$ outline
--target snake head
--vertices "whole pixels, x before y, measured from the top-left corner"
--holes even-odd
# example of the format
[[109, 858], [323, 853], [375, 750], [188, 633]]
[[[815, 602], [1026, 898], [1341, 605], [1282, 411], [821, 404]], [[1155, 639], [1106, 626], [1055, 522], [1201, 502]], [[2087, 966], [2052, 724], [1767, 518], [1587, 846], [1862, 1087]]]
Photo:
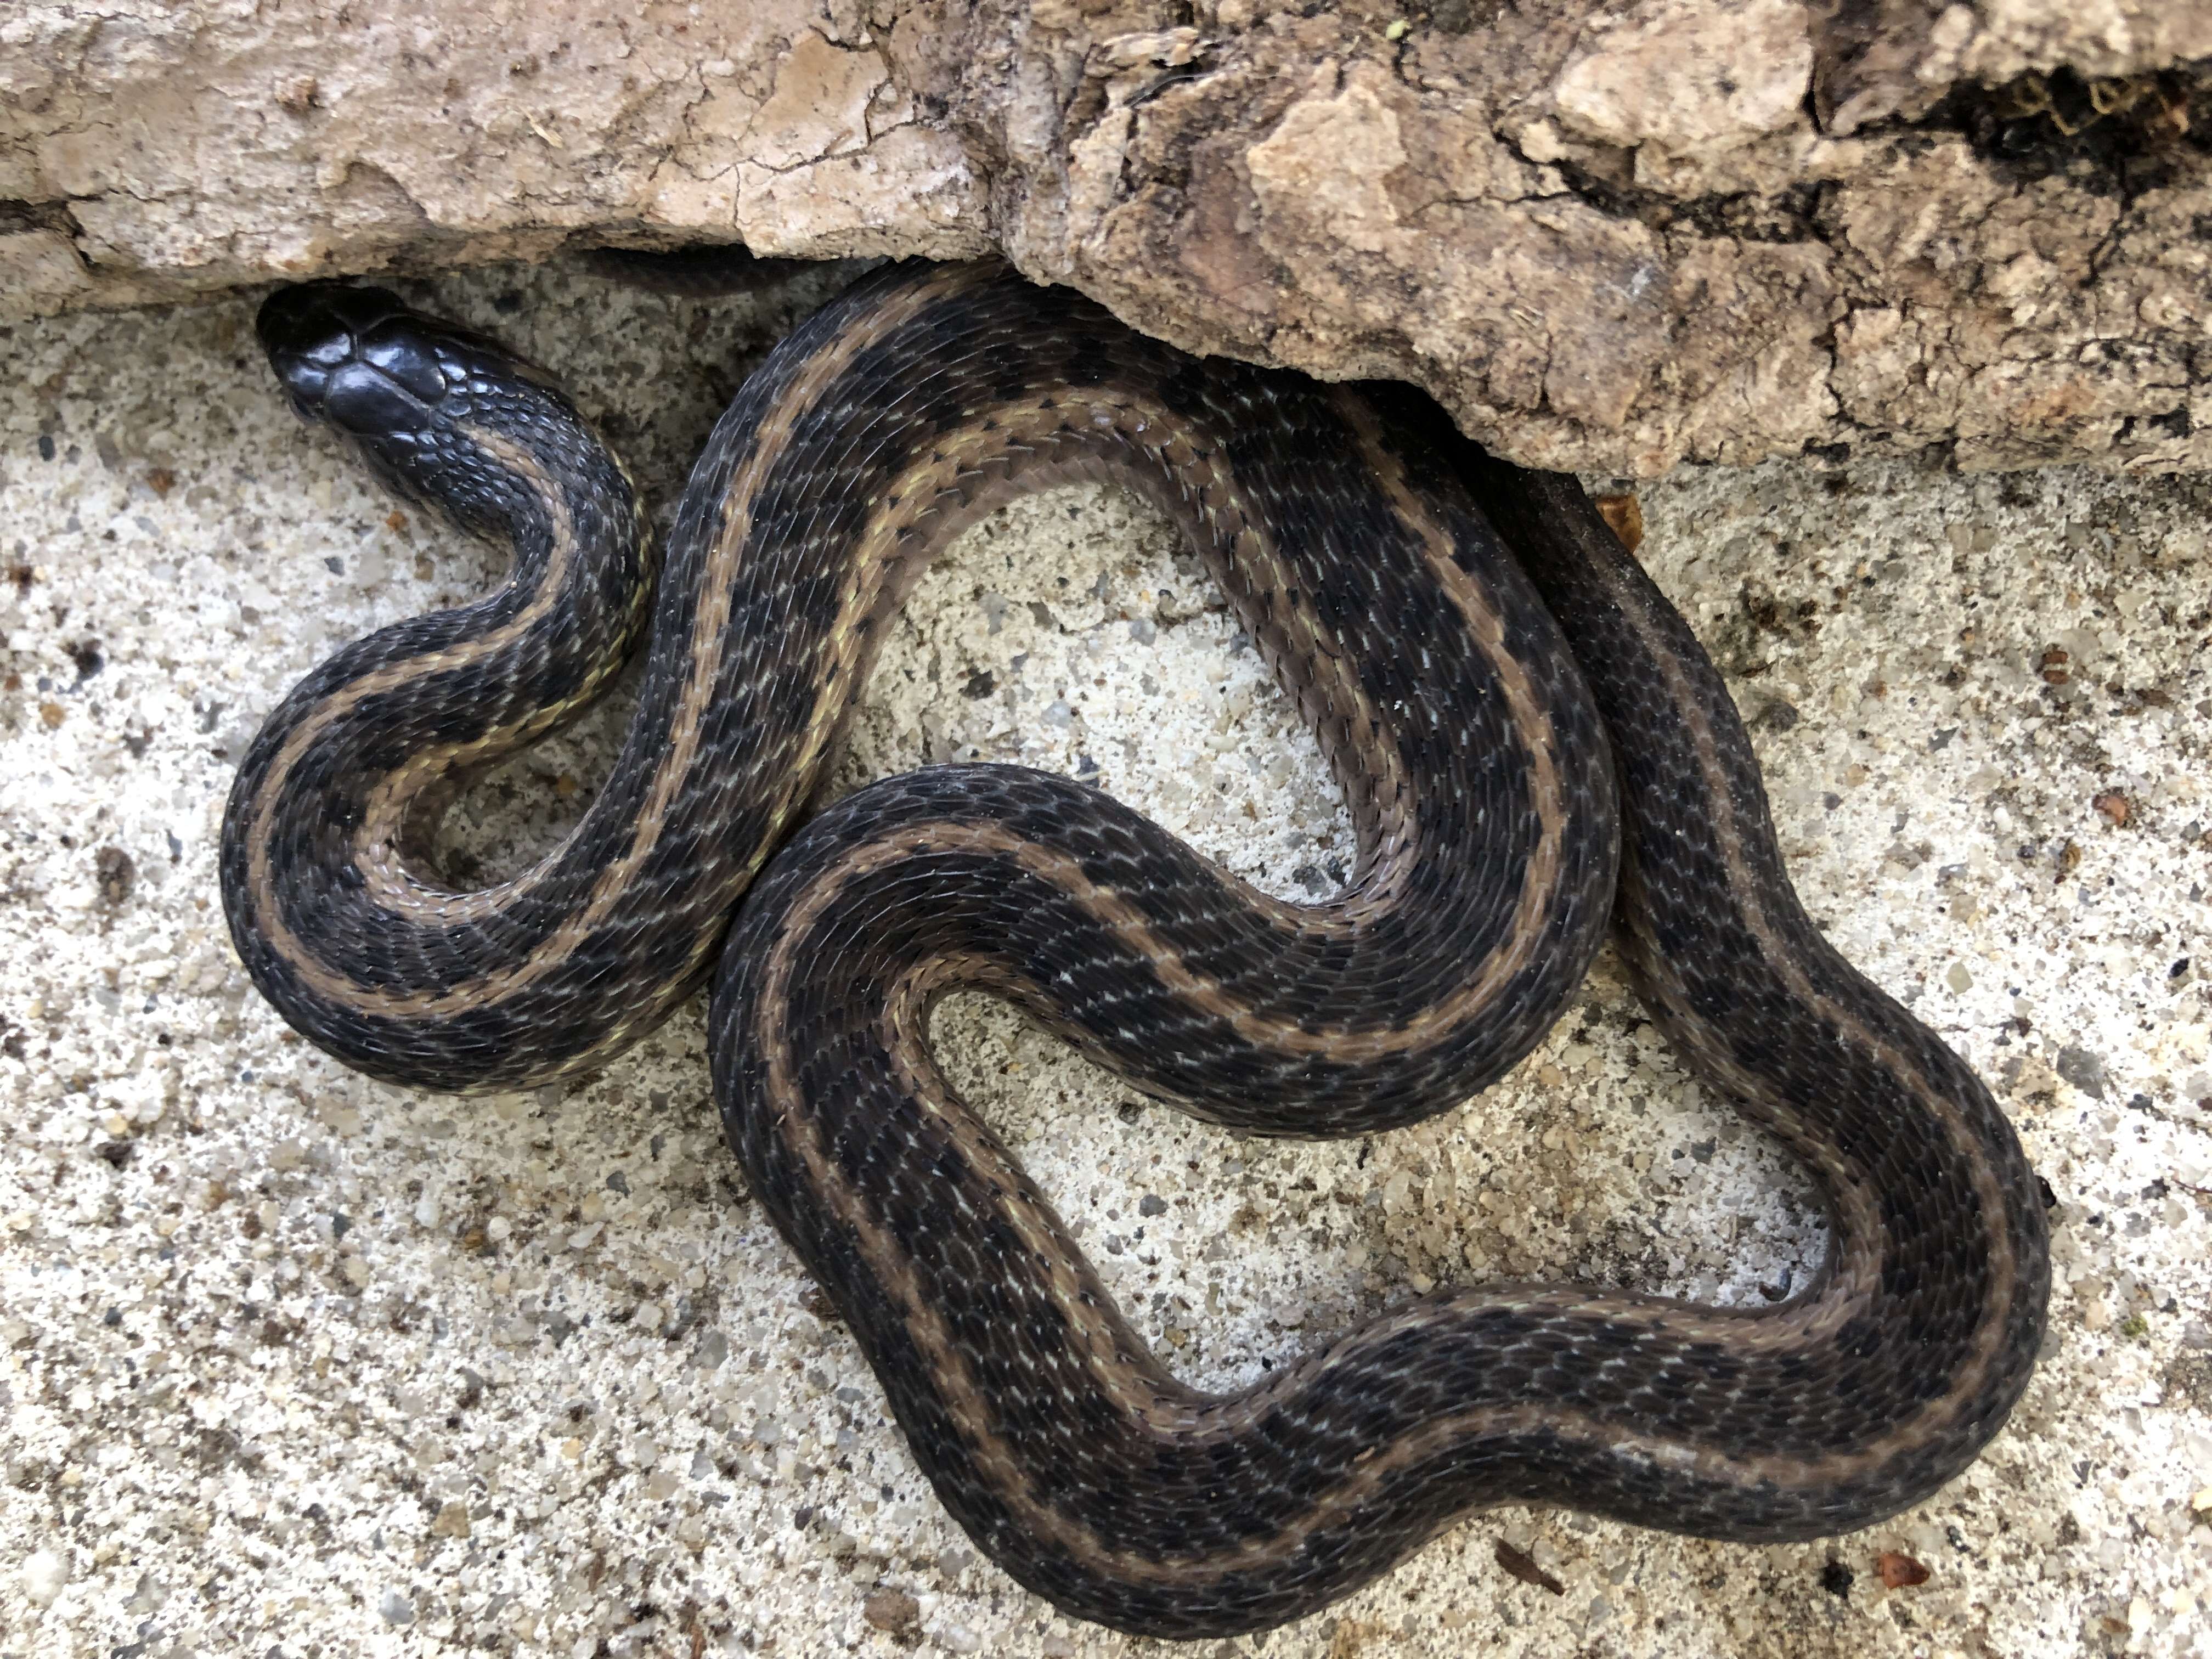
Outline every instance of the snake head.
[[542, 386], [541, 373], [486, 337], [413, 310], [387, 289], [319, 281], [281, 289], [264, 301], [257, 319], [257, 333], [295, 411], [309, 422], [329, 426], [350, 441], [380, 477], [403, 496], [437, 507], [471, 530], [485, 529], [465, 491], [455, 488], [472, 471], [465, 458], [471, 428], [510, 427], [515, 404]]

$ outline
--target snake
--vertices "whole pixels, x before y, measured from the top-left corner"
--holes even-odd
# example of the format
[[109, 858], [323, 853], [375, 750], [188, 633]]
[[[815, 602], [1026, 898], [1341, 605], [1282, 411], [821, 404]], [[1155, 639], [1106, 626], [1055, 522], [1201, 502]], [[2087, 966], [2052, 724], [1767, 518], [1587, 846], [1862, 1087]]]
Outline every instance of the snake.
[[[339, 649], [276, 706], [240, 764], [221, 837], [221, 890], [239, 956], [282, 1018], [348, 1066], [411, 1089], [521, 1091], [601, 1068], [705, 985], [713, 1094], [750, 1189], [848, 1327], [942, 1505], [1003, 1571], [1073, 1617], [1164, 1638], [1255, 1632], [1310, 1613], [1389, 1571], [1462, 1516], [1503, 1503], [1552, 1505], [1725, 1541], [1808, 1540], [1863, 1528], [1926, 1498], [1975, 1460], [2023, 1394], [2045, 1338], [2050, 1267], [2044, 1197], [2012, 1126], [1968, 1064], [1830, 946], [1790, 887], [1747, 731], [1697, 637], [1570, 476], [1521, 470], [1480, 450], [1420, 391], [1187, 355], [1003, 264], [900, 264], [868, 273], [772, 349], [714, 427], [657, 550], [638, 489], [548, 372], [374, 288], [309, 283], [270, 296], [258, 328], [285, 395], [398, 492], [513, 552], [505, 583], [473, 603], [396, 623]], [[1829, 1224], [1823, 1265], [1786, 1301], [1746, 1309], [1566, 1282], [1438, 1286], [1228, 1393], [1179, 1382], [1123, 1316], [1067, 1224], [933, 1059], [929, 1012], [955, 989], [1002, 998], [1146, 1095], [1255, 1135], [1368, 1136], [1447, 1112], [1510, 1069], [1544, 1039], [1609, 934], [1650, 1018], [1692, 1074], [1806, 1167]], [[1200, 559], [1315, 737], [1350, 809], [1357, 853], [1340, 892], [1305, 904], [1257, 890], [1085, 781], [1003, 764], [931, 765], [823, 802], [823, 782], [887, 623], [930, 557], [1011, 497], [1073, 481], [1107, 482], [1152, 503]], [[424, 848], [440, 811], [468, 776], [574, 718], [636, 649], [644, 657], [635, 713], [599, 792], [556, 846], [489, 886], [447, 884]]]

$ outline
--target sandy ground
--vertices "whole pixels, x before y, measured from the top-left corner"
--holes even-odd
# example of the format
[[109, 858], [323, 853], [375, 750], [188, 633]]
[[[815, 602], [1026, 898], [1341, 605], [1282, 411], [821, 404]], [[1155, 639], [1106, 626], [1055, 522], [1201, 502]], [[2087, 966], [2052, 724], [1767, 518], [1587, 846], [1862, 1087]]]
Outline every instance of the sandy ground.
[[[498, 560], [391, 504], [281, 404], [240, 301], [190, 311], [72, 318], [0, 333], [0, 1651], [46, 1655], [834, 1652], [1122, 1653], [1142, 1644], [1064, 1620], [981, 1560], [921, 1482], [866, 1369], [746, 1194], [717, 1135], [695, 1009], [588, 1086], [480, 1103], [419, 1097], [356, 1080], [288, 1034], [237, 969], [220, 920], [212, 854], [231, 769], [262, 714], [309, 665], [364, 629], [482, 590]], [[2211, 480], [1956, 476], [1894, 465], [1684, 473], [1644, 489], [1648, 562], [1713, 648], [1759, 741], [1785, 849], [1809, 908], [1843, 949], [1984, 1070], [2057, 1197], [2056, 1334], [2025, 1405], [1980, 1463], [1928, 1504], [1868, 1534], [1802, 1547], [1728, 1547], [1517, 1508], [1474, 1516], [1370, 1589], [1295, 1627], [1203, 1651], [1292, 1655], [2209, 1655], [2212, 1589], [2212, 866]], [[961, 1000], [939, 1016], [939, 1051], [1072, 1219], [1141, 1330], [1197, 1383], [1231, 1387], [1432, 1282], [1555, 1274], [1753, 1304], [1816, 1267], [1823, 1231], [1796, 1173], [1682, 1076], [1606, 962], [1573, 1012], [1503, 1085], [1423, 1128], [1340, 1146], [1246, 1142], [1146, 1106], [996, 1006]], [[979, 529], [927, 580], [897, 629], [846, 767], [847, 781], [976, 755], [1091, 775], [1276, 892], [1327, 890], [1350, 854], [1346, 822], [1314, 748], [1164, 527], [1116, 497], [1084, 490], [1031, 500]], [[504, 335], [562, 374], [665, 501], [730, 387], [827, 279], [759, 307], [647, 297], [555, 268], [455, 276], [412, 295]], [[587, 800], [619, 709], [475, 789], [448, 826], [456, 846], [495, 872], [543, 846]]]

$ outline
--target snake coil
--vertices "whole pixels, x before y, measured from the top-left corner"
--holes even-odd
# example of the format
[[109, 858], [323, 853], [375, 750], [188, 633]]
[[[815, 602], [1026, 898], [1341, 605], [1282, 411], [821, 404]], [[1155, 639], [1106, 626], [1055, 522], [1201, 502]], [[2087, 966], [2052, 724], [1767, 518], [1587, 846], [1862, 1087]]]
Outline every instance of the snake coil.
[[[222, 895], [241, 957], [283, 1018], [349, 1066], [428, 1090], [515, 1090], [595, 1067], [658, 1024], [708, 975], [715, 1097], [754, 1194], [844, 1315], [944, 1504], [1000, 1566], [1072, 1614], [1160, 1637], [1253, 1632], [1307, 1613], [1382, 1572], [1474, 1506], [1547, 1502], [1717, 1539], [1779, 1541], [1852, 1530], [1923, 1499], [1978, 1455], [2026, 1387], [2042, 1338], [2050, 1268], [2038, 1185], [2002, 1112], [1966, 1064], [1825, 943], [1787, 883], [1752, 750], [1724, 686], [1687, 628], [1569, 481], [1486, 458], [1419, 395], [1190, 358], [995, 266], [900, 266], [866, 277], [776, 347], [720, 422], [681, 498], [659, 585], [629, 481], [544, 374], [374, 290], [311, 286], [270, 300], [260, 331], [295, 405], [342, 431], [396, 488], [515, 548], [511, 579], [478, 604], [395, 624], [341, 650], [276, 708], [240, 768], [223, 830]], [[1805, 1162], [1828, 1210], [1832, 1246], [1815, 1282], [1776, 1307], [1739, 1310], [1559, 1284], [1438, 1290], [1228, 1396], [1185, 1388], [1129, 1328], [1052, 1207], [935, 1067], [923, 1037], [937, 997], [977, 986], [1012, 1000], [1139, 1088], [1211, 1119], [1269, 1134], [1364, 1134], [1447, 1110], [1528, 1053], [1579, 983], [1609, 921], [1650, 1014], [1692, 1071]], [[1345, 890], [1311, 907], [1259, 895], [1091, 787], [1009, 766], [936, 767], [877, 783], [805, 819], [885, 619], [929, 556], [1008, 495], [1073, 478], [1111, 479], [1153, 501], [1206, 560], [1319, 740], [1350, 803], [1360, 851]], [[416, 851], [456, 781], [574, 716], [644, 633], [649, 642], [637, 714], [600, 795], [566, 840], [513, 879], [476, 892], [447, 890]]]

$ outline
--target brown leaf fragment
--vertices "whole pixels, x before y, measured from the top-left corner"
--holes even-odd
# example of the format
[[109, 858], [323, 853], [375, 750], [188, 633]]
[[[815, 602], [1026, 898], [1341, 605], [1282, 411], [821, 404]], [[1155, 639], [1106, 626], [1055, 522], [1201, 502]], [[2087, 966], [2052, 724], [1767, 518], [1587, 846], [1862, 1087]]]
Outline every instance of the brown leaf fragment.
[[1595, 500], [1598, 511], [1627, 550], [1632, 553], [1638, 550], [1644, 537], [1644, 523], [1638, 497], [1632, 493], [1602, 495]]
[[1900, 1552], [1885, 1551], [1877, 1557], [1877, 1571], [1884, 1588], [1891, 1590], [1919, 1585], [1927, 1582], [1930, 1576], [1930, 1570], [1916, 1559]]
[[1556, 1596], [1565, 1595], [1565, 1587], [1562, 1582], [1540, 1566], [1531, 1557], [1500, 1539], [1494, 1544], [1494, 1557], [1499, 1566], [1513, 1577], [1525, 1583], [1541, 1589]]

